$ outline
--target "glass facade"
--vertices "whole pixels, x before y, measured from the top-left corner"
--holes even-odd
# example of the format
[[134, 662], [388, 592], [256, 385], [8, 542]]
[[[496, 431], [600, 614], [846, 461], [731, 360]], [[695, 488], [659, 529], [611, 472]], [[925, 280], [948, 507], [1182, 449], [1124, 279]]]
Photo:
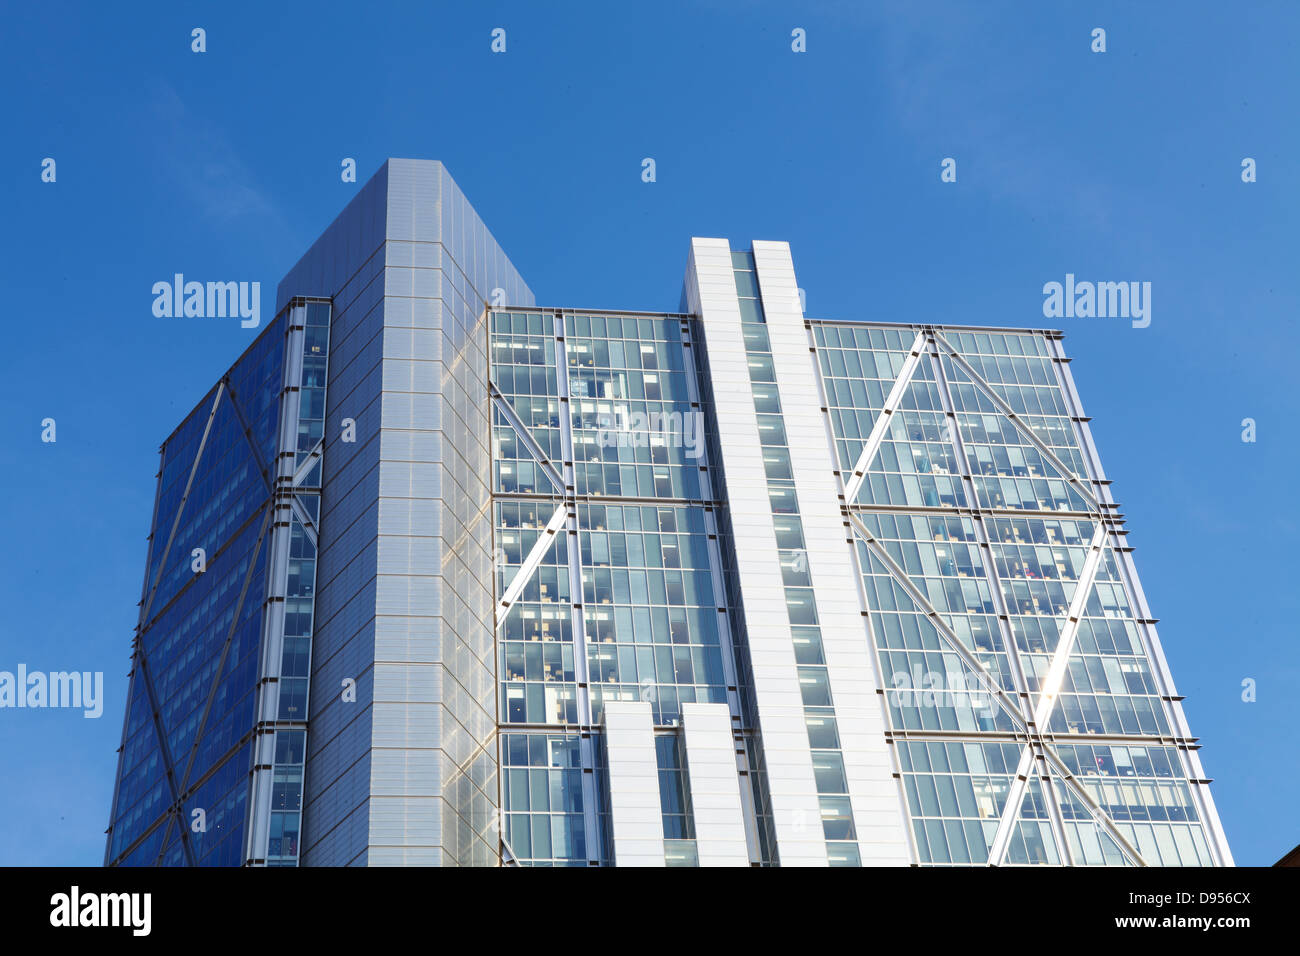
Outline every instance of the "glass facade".
[[676, 733], [660, 733], [654, 737], [665, 850], [665, 866], [699, 866], [693, 808], [690, 799], [689, 781], [682, 742]]
[[1122, 522], [1107, 499], [1072, 401], [1057, 334], [819, 322], [810, 325], [842, 482], [853, 494], [843, 507], [853, 527], [871, 633], [887, 703], [887, 725], [896, 750], [917, 863], [930, 864], [1212, 865], [1202, 808], [1191, 793], [1193, 741], [1179, 731], [1154, 663], [1149, 622], [1138, 612], [1130, 561], [1122, 542]]
[[[600, 725], [605, 700], [648, 700], [655, 725], [665, 731], [680, 724], [683, 703], [729, 703], [726, 663], [733, 653], [724, 595], [716, 592], [721, 570], [713, 524], [716, 504], [703, 496], [708, 457], [694, 363], [689, 353], [689, 327], [679, 315], [494, 309], [489, 315], [493, 421], [495, 548], [498, 604], [499, 713], [505, 740], [532, 753], [540, 740], [570, 740], [573, 766], [592, 779], [585, 791], [568, 795], [565, 804], [585, 831], [575, 839], [540, 841], [540, 824], [515, 821], [515, 813], [537, 801], [523, 793], [524, 776], [508, 771], [502, 779], [509, 856], [520, 863], [611, 864]], [[678, 800], [669, 837], [674, 865], [692, 865], [690, 802]], [[684, 777], [680, 754], [672, 758], [671, 736], [660, 736], [659, 753]], [[580, 729], [579, 735], [556, 737], [564, 729]]]
[[500, 738], [503, 787], [506, 797], [503, 807], [505, 840], [520, 861], [546, 866], [587, 865], [586, 833], [581, 740], [577, 734], [503, 733]]
[[280, 383], [285, 353], [286, 321], [283, 314], [272, 323], [162, 447], [158, 489], [133, 659], [127, 710], [105, 860], [110, 865], [237, 865], [242, 863], [262, 613], [264, 603], [274, 460], [278, 439]]
[[541, 309], [439, 164], [391, 160], [282, 285], [278, 315], [163, 445], [106, 854], [108, 865], [661, 865], [1230, 865], [1232, 861], [1068, 367], [1058, 332], [804, 319], [787, 246], [694, 239], [681, 313]]
[[[155, 513], [106, 858], [108, 865], [240, 865], [255, 859], [294, 863], [300, 820], [314, 585], [314, 526], [319, 514], [320, 454], [308, 461], [321, 436], [330, 305], [298, 300], [276, 318], [179, 429], [164, 444]], [[269, 733], [274, 763], [268, 778], [270, 849], [250, 847], [250, 780], [260, 739]], [[280, 658], [267, 664], [265, 630], [274, 619]], [[278, 682], [278, 713], [266, 715], [264, 697], [268, 681]], [[290, 485], [278, 478], [281, 460], [289, 462]], [[303, 466], [301, 480], [293, 481], [294, 466]], [[279, 540], [286, 560], [274, 560]], [[285, 528], [271, 519], [282, 509]]]

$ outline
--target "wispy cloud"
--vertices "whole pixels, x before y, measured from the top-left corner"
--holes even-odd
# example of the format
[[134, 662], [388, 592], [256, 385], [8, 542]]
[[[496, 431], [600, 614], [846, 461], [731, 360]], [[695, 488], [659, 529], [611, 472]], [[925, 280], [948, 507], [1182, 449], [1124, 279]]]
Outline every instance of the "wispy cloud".
[[[1050, 51], [1025, 42], [1024, 33], [1003, 31], [979, 5], [887, 3], [856, 9], [879, 41], [884, 55], [877, 68], [900, 126], [921, 147], [948, 142], [964, 183], [1035, 212], [1048, 208], [1061, 219], [1102, 232], [1113, 230], [1113, 211], [1129, 201], [1089, 169], [1070, 141], [1053, 142], [1034, 115], [1042, 109], [1041, 79], [1059, 69]], [[970, 47], [981, 49], [989, 67], [973, 76], [970, 71]]]
[[170, 85], [161, 83], [150, 108], [151, 126], [156, 131], [160, 172], [170, 177], [205, 217], [224, 227], [245, 222], [255, 223], [258, 235], [293, 235], [286, 218], [268, 192], [259, 186], [257, 174], [241, 157], [224, 131], [214, 122], [196, 115]]

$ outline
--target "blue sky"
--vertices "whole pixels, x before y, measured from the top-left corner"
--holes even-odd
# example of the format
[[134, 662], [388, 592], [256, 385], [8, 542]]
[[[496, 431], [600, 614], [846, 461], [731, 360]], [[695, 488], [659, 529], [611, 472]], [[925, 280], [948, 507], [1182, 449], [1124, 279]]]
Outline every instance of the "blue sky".
[[[1300, 841], [1295, 559], [1297, 500], [1276, 490], [1296, 474], [1297, 251], [1300, 89], [1294, 58], [1300, 10], [1294, 3], [786, 3], [349, 4], [330, 12], [315, 4], [13, 5], [0, 35], [0, 88], [6, 90], [0, 274], [7, 314], [0, 360], [0, 470], [8, 490], [0, 510], [0, 668], [103, 670], [109, 687], [101, 720], [66, 711], [0, 711], [0, 863], [101, 863], [160, 442], [256, 334], [233, 323], [154, 319], [150, 286], [173, 275], [261, 281], [267, 320], [275, 284], [358, 189], [339, 177], [341, 159], [355, 157], [362, 183], [389, 156], [442, 159], [544, 305], [675, 310], [690, 235], [789, 240], [812, 317], [1063, 327], [1077, 385], [1130, 529], [1137, 563], [1237, 861], [1267, 865]], [[1082, 279], [1151, 281], [1152, 325], [1141, 330], [1120, 319], [1043, 319], [1041, 286], [1070, 272]], [[507, 29], [507, 53], [489, 52], [492, 28]], [[190, 52], [191, 28], [207, 29], [207, 53]], [[942, 158], [957, 159], [957, 183], [940, 183]], [[1090, 52], [1092, 28], [1107, 29], [1107, 53]], [[57, 419], [57, 443], [40, 442], [43, 418]], [[1258, 182], [1241, 182], [1242, 158], [1257, 160]], [[41, 183], [42, 158], [57, 160], [57, 182]], [[657, 183], [641, 182], [642, 158], [656, 159]], [[790, 51], [793, 28], [807, 30], [807, 53]], [[1257, 442], [1241, 441], [1244, 417], [1257, 420]], [[1257, 680], [1257, 701], [1241, 701], [1244, 678]]]

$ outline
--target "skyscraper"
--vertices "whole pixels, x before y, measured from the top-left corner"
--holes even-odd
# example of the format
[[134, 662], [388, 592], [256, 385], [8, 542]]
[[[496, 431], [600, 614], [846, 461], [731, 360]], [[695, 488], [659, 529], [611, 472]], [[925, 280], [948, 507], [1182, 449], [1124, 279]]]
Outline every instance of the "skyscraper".
[[1062, 348], [1059, 331], [805, 319], [788, 244], [693, 238], [678, 313], [542, 309], [439, 163], [390, 159], [279, 286], [276, 318], [164, 444], [106, 862], [123, 865], [742, 865], [1075, 864], [1230, 865], [1232, 860]]

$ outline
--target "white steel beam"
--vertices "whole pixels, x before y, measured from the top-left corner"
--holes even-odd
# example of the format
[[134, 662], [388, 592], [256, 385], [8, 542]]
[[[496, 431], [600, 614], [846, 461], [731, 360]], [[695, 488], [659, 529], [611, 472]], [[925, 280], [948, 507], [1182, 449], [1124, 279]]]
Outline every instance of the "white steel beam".
[[493, 405], [505, 418], [519, 440], [560, 495], [565, 493], [564, 482], [555, 468], [509, 401], [497, 388], [494, 383], [489, 383], [490, 394]]
[[1115, 822], [1077, 779], [1064, 762], [1051, 746], [1043, 741], [1042, 751], [1045, 758], [1056, 771], [1062, 783], [1070, 790], [1088, 807], [1098, 825], [1102, 827], [1131, 859], [1139, 866], [1148, 866], [1147, 862], [1136, 848], [1120, 830]]
[[295, 487], [301, 486], [314, 465], [323, 458], [324, 439], [320, 439], [293, 474], [291, 484]]
[[[1031, 730], [1039, 735], [1045, 729], [1059, 694], [1073, 648], [1080, 621], [1101, 563], [1108, 534], [1104, 520], [1099, 520], [1093, 536], [1046, 676], [1039, 689], [1039, 700], [1033, 711]], [[1002, 864], [1022, 803], [1035, 754], [1034, 744], [1030, 743], [1024, 749], [990, 850], [989, 863], [995, 865]]]
[[[1154, 622], [1154, 616], [1144, 594], [1132, 555], [1125, 550], [1115, 553], [1128, 592], [1140, 618], [1137, 628], [1152, 663], [1152, 670], [1167, 716], [1177, 735], [1184, 738], [1192, 737]], [[1090, 469], [1090, 476], [1098, 488], [1098, 497], [1103, 504], [1113, 505], [1114, 501], [1076, 388], [1059, 337], [1051, 337], [1048, 344], [1053, 356], [1058, 379], [1071, 415], [1075, 433], [1084, 452], [1085, 466]], [[1177, 752], [1206, 827], [1209, 846], [1218, 865], [1233, 866], [1234, 860], [1198, 754], [1195, 750], [1179, 745]]]
[[559, 531], [565, 526], [568, 515], [568, 505], [562, 503], [556, 510], [524, 559], [512, 581], [499, 601], [497, 607], [496, 630], [500, 630], [510, 609], [549, 549]]
[[993, 698], [1021, 729], [1027, 724], [1021, 710], [984, 666], [965, 646], [923, 594], [910, 579], [903, 568], [899, 566], [881, 543], [868, 530], [857, 515], [849, 513], [849, 521], [871, 553], [884, 564], [889, 574], [906, 592], [934, 627], [939, 635], [979, 678]]
[[1025, 439], [1031, 443], [1060, 474], [1084, 499], [1099, 515], [1104, 512], [1097, 499], [1085, 482], [1075, 475], [996, 392], [962, 356], [939, 333], [934, 333], [936, 342], [943, 347], [945, 353], [967, 376], [973, 385], [993, 403], [1004, 416], [1008, 418]]
[[918, 332], [911, 346], [907, 357], [888, 395], [863, 448], [854, 466], [853, 471], [844, 488], [845, 502], [852, 505], [863, 482], [870, 464], [889, 429], [892, 417], [911, 382], [924, 350], [925, 333]]

